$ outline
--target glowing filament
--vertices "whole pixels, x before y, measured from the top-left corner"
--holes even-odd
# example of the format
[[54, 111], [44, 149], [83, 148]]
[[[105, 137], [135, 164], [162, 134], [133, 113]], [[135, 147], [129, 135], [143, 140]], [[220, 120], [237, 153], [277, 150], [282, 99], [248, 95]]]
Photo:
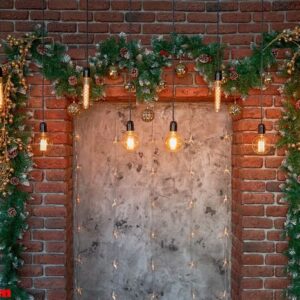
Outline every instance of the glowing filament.
[[139, 144], [139, 140], [138, 136], [135, 131], [129, 130], [130, 131], [126, 131], [126, 133], [124, 135], [122, 143], [124, 147], [126, 150], [131, 152], [135, 151]]
[[88, 77], [83, 77], [83, 107], [84, 109], [88, 109], [90, 104], [89, 101], [90, 103], [90, 78]]
[[117, 270], [118, 268], [118, 262], [115, 258], [112, 263], [114, 269]]
[[215, 111], [218, 112], [219, 112], [221, 105], [221, 82], [220, 80], [216, 80], [215, 83]]
[[43, 132], [41, 133], [40, 144], [40, 151], [44, 152], [47, 151], [48, 144], [48, 140], [45, 132]]
[[113, 300], [117, 300], [117, 296], [115, 292], [113, 290], [112, 294], [112, 298]]

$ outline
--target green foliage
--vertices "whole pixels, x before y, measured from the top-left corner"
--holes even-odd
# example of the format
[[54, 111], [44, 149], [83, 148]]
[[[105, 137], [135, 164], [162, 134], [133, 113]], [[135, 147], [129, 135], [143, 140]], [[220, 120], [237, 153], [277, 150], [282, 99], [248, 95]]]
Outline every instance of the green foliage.
[[[205, 45], [201, 36], [189, 36], [172, 34], [166, 39], [159, 37], [152, 40], [151, 50], [142, 47], [139, 41], [129, 40], [122, 33], [119, 38], [110, 38], [98, 44], [95, 56], [88, 59], [91, 71], [91, 100], [96, 101], [105, 97], [103, 78], [107, 76], [109, 69], [113, 66], [128, 74], [126, 79], [133, 81], [136, 88], [136, 97], [138, 101], [153, 101], [158, 100], [157, 90], [162, 78], [163, 68], [172, 66], [173, 60], [195, 60], [195, 70], [201, 74], [211, 88], [213, 85], [215, 72], [221, 69], [223, 73], [223, 89], [226, 95], [239, 94], [246, 98], [250, 89], [261, 86], [261, 60], [265, 70], [276, 65], [276, 55], [271, 51], [275, 48], [289, 48], [293, 54], [300, 49], [294, 43], [279, 39], [277, 32], [264, 35], [262, 45], [253, 47], [253, 52], [251, 56], [238, 60], [223, 62], [223, 58], [225, 47], [216, 43]], [[289, 243], [287, 254], [289, 260], [288, 271], [291, 276], [292, 282], [287, 292], [290, 299], [300, 299], [300, 267], [299, 263], [300, 251], [300, 219], [299, 206], [300, 184], [300, 102], [295, 102], [300, 96], [300, 62], [298, 57], [295, 62], [295, 71], [289, 77], [284, 67], [281, 73], [288, 79], [281, 90], [286, 99], [285, 104], [285, 111], [280, 121], [281, 138], [277, 146], [287, 148], [287, 156], [283, 165], [288, 177], [283, 189], [284, 199], [288, 202], [289, 207], [285, 230]], [[67, 47], [48, 38], [40, 26], [35, 33], [26, 35], [23, 42], [16, 45], [3, 40], [3, 47], [9, 64], [20, 59], [20, 47], [28, 47], [27, 59], [33, 61], [40, 69], [45, 78], [53, 83], [57, 95], [81, 101], [82, 95], [82, 67], [72, 62], [67, 52]], [[19, 187], [11, 183], [7, 185], [6, 195], [0, 197], [0, 263], [3, 267], [0, 276], [0, 287], [12, 289], [13, 299], [29, 299], [29, 295], [18, 285], [19, 281], [18, 269], [23, 265], [21, 254], [24, 249], [20, 241], [27, 228], [25, 203], [29, 196], [27, 192], [20, 191]], [[10, 158], [10, 167], [14, 169], [13, 174], [23, 185], [28, 185], [28, 174], [32, 165], [31, 154], [26, 147], [30, 142], [31, 131], [25, 126], [27, 118], [23, 109], [27, 100], [27, 94], [20, 82], [20, 73], [11, 67], [8, 72], [14, 85], [9, 97], [15, 105], [12, 109], [13, 117], [13, 122], [8, 125], [8, 132], [13, 141], [9, 146], [9, 150], [15, 150], [21, 140], [25, 148], [17, 150], [17, 156]], [[31, 71], [25, 63], [22, 72], [27, 76]], [[15, 216], [11, 216], [8, 212], [10, 208], [15, 208]]]

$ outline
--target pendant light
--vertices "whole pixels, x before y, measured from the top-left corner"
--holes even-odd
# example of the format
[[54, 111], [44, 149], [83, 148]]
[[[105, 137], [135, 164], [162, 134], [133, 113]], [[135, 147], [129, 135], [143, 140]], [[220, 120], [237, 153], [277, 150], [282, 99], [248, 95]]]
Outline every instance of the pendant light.
[[[261, 116], [261, 120], [258, 126], [258, 136], [253, 140], [252, 145], [253, 150], [256, 154], [263, 155], [267, 154], [269, 151], [270, 147], [266, 138], [265, 133], [266, 132], [265, 125], [263, 122], [263, 93], [262, 95], [263, 86], [263, 43], [261, 46], [261, 51], [260, 72], [261, 79], [260, 86], [260, 104]], [[263, 24], [264, 16], [264, 2], [265, 1], [261, 0], [261, 28], [262, 42], [263, 40], [263, 36], [264, 22]]]
[[134, 122], [132, 121], [131, 114], [132, 108], [130, 102], [129, 107], [129, 119], [126, 125], [126, 131], [122, 138], [121, 143], [126, 150], [130, 152], [132, 152], [136, 150], [138, 148], [139, 144], [139, 137], [137, 133], [135, 132], [134, 127]]
[[[169, 132], [166, 137], [165, 142], [166, 149], [170, 152], [175, 152], [179, 151], [182, 147], [183, 143], [183, 141], [177, 130], [178, 128], [177, 122], [175, 120], [175, 85], [174, 78], [175, 74], [173, 73], [172, 81], [173, 91], [172, 113], [172, 120], [170, 123], [170, 127]], [[175, 0], [173, 0], [172, 4], [173, 14], [173, 31], [175, 34]], [[176, 53], [173, 53], [173, 58], [175, 54]]]
[[215, 74], [214, 91], [215, 89], [215, 111], [218, 112], [219, 112], [221, 105], [221, 97], [222, 89], [221, 91], [222, 77], [222, 72], [220, 69], [220, 58], [221, 60], [220, 53], [220, 36], [219, 32], [220, 14], [220, 0], [218, 0], [217, 7], [217, 41], [218, 45], [217, 58], [217, 70]]
[[[134, 128], [134, 123], [132, 120], [132, 106], [129, 98], [129, 119], [126, 125], [126, 131], [121, 140], [121, 143], [126, 150], [130, 152], [133, 152], [138, 148], [139, 144], [139, 137]], [[130, 0], [129, 3], [130, 18], [129, 31], [129, 36], [131, 33], [131, 24], [132, 4], [132, 0]], [[129, 71], [129, 82], [131, 82], [131, 75]], [[130, 96], [128, 97], [131, 97], [131, 93]]]
[[86, 0], [86, 66], [83, 70], [83, 107], [84, 109], [88, 109], [90, 105], [90, 71], [88, 59], [88, 47], [89, 23], [89, 4], [88, 6], [89, 0]]
[[1, 66], [0, 68], [0, 112], [2, 112], [4, 108], [4, 93], [3, 78], [3, 74]]
[[[40, 128], [39, 126], [40, 132], [40, 142], [39, 147], [41, 152], [43, 152], [47, 151], [48, 145], [47, 129], [47, 125], [45, 121], [45, 98], [44, 94], [45, 86], [45, 78], [43, 74], [42, 83], [42, 117], [43, 121], [40, 124]], [[45, 34], [45, 0], [43, 0], [43, 12], [42, 10], [43, 18], [43, 22], [42, 39], [42, 43], [43, 49], [45, 46], [44, 36]], [[42, 66], [44, 70], [44, 56], [45, 54], [43, 52], [42, 57]]]

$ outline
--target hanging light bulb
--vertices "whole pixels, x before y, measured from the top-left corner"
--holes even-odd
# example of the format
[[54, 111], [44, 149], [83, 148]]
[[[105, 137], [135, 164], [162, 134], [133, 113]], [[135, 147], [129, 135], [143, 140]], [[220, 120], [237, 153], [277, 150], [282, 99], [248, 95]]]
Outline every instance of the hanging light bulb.
[[0, 112], [2, 112], [4, 108], [4, 97], [3, 82], [3, 75], [2, 68], [0, 68]]
[[138, 135], [134, 130], [134, 124], [132, 120], [129, 120], [127, 123], [126, 128], [126, 132], [123, 136], [121, 142], [124, 148], [128, 151], [132, 152], [136, 150], [139, 145], [139, 139]]
[[219, 112], [221, 105], [221, 87], [222, 77], [222, 73], [221, 71], [217, 71], [215, 74], [215, 82], [214, 86], [215, 92], [215, 111], [218, 112]]
[[44, 152], [47, 151], [48, 144], [47, 131], [47, 126], [46, 122], [41, 122], [40, 125], [40, 131], [41, 135], [40, 140], [40, 151]]
[[176, 152], [180, 150], [182, 148], [183, 142], [183, 141], [180, 135], [178, 134], [177, 129], [177, 122], [173, 120], [170, 124], [170, 130], [165, 140], [165, 144], [168, 151], [172, 152]]
[[263, 155], [268, 153], [270, 149], [270, 145], [269, 145], [265, 135], [265, 125], [262, 123], [261, 122], [258, 126], [258, 135], [253, 141], [252, 145], [253, 151], [257, 154]]
[[83, 73], [83, 107], [84, 109], [88, 109], [90, 104], [90, 69], [88, 68], [84, 68]]

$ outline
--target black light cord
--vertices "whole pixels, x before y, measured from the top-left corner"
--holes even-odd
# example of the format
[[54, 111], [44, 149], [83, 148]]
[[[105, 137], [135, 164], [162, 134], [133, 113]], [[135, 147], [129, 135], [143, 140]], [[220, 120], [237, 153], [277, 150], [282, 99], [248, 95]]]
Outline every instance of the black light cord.
[[217, 71], [220, 71], [220, 0], [218, 0], [217, 5], [217, 41], [218, 45], [217, 56]]
[[[45, 23], [45, 0], [43, 0], [43, 4], [42, 17], [43, 21], [42, 36], [42, 63], [43, 73], [46, 71], [44, 69], [44, 64], [45, 46], [45, 32], [46, 28]], [[45, 94], [45, 78], [44, 74], [43, 74], [42, 75], [42, 104], [43, 108], [42, 111], [42, 115], [43, 123], [45, 120]]]
[[88, 45], [89, 39], [88, 41], [89, 35], [89, 0], [86, 0], [86, 65], [87, 69], [89, 65], [88, 62]]
[[261, 0], [261, 36], [262, 40], [261, 49], [260, 69], [260, 105], [261, 119], [261, 123], [263, 123], [263, 95], [262, 91], [263, 85], [263, 53], [264, 49], [263, 40], [264, 20], [264, 0]]
[[[173, 97], [172, 106], [172, 121], [175, 121], [175, 73], [174, 75], [175, 71], [173, 68], [172, 85], [172, 93]], [[176, 30], [175, 27], [175, 0], [172, 0], [172, 25], [173, 33], [174, 35]], [[176, 47], [175, 45], [173, 50], [174, 52], [172, 58], [172, 64], [174, 68], [174, 59]]]

